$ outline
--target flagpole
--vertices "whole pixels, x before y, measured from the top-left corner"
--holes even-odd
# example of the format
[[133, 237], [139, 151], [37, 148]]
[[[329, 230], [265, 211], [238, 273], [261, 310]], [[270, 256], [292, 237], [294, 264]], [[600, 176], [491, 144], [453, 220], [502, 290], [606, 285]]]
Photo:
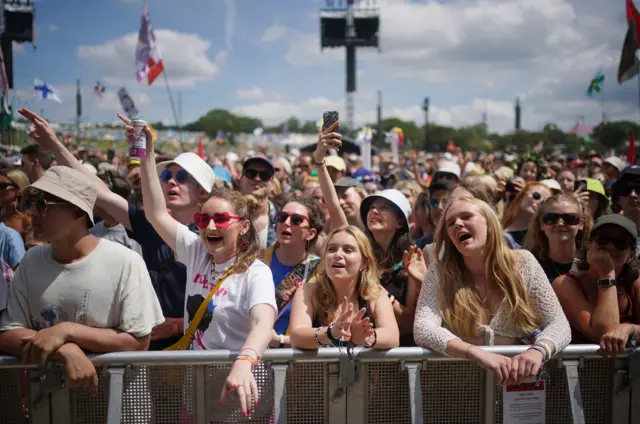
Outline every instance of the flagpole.
[[604, 90], [602, 90], [601, 92], [601, 96], [602, 114], [602, 124], [604, 125], [606, 122], [606, 114], [605, 103]]
[[162, 72], [166, 86], [171, 106], [175, 121], [177, 126], [179, 138], [180, 146], [184, 149], [183, 143], [182, 132], [180, 123], [174, 101], [165, 67]]

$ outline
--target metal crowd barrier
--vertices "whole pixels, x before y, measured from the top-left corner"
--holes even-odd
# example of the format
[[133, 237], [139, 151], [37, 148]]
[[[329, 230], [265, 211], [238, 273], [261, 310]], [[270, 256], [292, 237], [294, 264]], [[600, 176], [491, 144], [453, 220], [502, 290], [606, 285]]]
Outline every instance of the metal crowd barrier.
[[[260, 402], [246, 419], [239, 414], [237, 398], [218, 406], [222, 386], [236, 353], [228, 351], [142, 352], [123, 352], [91, 356], [100, 376], [100, 390], [94, 398], [87, 390], [68, 389], [64, 382], [64, 367], [60, 364], [54, 364], [45, 369], [22, 365], [16, 358], [0, 356], [0, 424], [108, 423], [187, 423], [192, 424], [247, 421], [254, 423], [327, 423], [336, 424], [381, 423], [461, 423], [502, 424], [502, 389], [494, 385], [493, 375], [466, 361], [449, 358], [422, 348], [398, 348], [387, 351], [355, 350], [357, 380], [345, 388], [341, 382], [340, 370], [346, 364], [344, 350], [325, 348], [310, 352], [288, 349], [274, 349], [266, 352], [262, 364], [255, 372], [260, 392]], [[615, 358], [601, 358], [596, 345], [572, 345], [546, 365], [546, 422], [554, 424], [573, 423], [640, 424], [640, 351], [626, 353]], [[525, 346], [496, 346], [483, 349], [511, 357], [524, 351]]]

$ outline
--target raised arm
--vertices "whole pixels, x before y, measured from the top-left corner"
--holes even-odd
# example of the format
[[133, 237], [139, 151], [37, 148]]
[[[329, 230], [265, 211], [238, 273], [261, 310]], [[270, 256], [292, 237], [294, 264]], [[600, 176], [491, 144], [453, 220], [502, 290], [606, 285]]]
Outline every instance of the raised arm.
[[99, 194], [95, 205], [102, 209], [126, 228], [131, 230], [131, 224], [129, 218], [129, 206], [127, 201], [118, 195], [110, 191], [104, 182], [81, 164], [57, 137], [54, 130], [46, 120], [35, 113], [27, 109], [20, 109], [19, 113], [29, 120], [33, 126], [30, 131], [29, 136], [44, 150], [52, 153], [60, 165], [72, 168], [84, 174], [92, 183], [92, 184]]
[[[142, 192], [145, 216], [159, 235], [172, 250], [176, 251], [176, 240], [178, 228], [181, 224], [172, 217], [168, 212], [161, 185], [157, 174], [152, 133], [146, 125], [143, 130], [146, 137], [146, 149], [147, 153], [146, 158], [141, 160], [141, 178]], [[118, 116], [126, 125], [127, 136], [130, 140], [133, 137], [134, 131], [130, 121], [119, 113]]]
[[332, 229], [345, 227], [349, 225], [345, 214], [340, 205], [336, 190], [324, 162], [328, 150], [333, 149], [339, 149], [342, 143], [342, 137], [338, 132], [333, 132], [339, 123], [337, 122], [320, 134], [316, 149], [313, 155], [313, 160], [316, 165], [321, 189], [325, 203], [329, 212], [331, 225]]

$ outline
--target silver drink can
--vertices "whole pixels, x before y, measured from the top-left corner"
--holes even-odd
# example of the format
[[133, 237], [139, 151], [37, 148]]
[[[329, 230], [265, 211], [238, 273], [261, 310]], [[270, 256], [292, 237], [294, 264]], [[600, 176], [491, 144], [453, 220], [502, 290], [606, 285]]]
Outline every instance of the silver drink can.
[[129, 159], [146, 159], [146, 136], [142, 128], [147, 124], [145, 120], [136, 118], [131, 121], [134, 128], [134, 136], [130, 146], [129, 153]]

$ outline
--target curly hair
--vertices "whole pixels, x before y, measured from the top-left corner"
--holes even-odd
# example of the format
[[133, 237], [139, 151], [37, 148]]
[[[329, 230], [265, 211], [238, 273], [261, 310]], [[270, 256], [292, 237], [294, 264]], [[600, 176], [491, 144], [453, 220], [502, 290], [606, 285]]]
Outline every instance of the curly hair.
[[248, 244], [247, 248], [242, 250], [237, 247], [237, 259], [234, 268], [234, 273], [245, 273], [251, 265], [256, 259], [260, 251], [260, 247], [258, 233], [252, 219], [252, 215], [258, 207], [259, 203], [257, 199], [251, 195], [243, 196], [240, 192], [224, 188], [213, 189], [205, 203], [213, 199], [221, 199], [227, 201], [232, 205], [234, 213], [249, 223], [249, 230], [242, 237]]
[[363, 271], [359, 273], [356, 288], [359, 297], [366, 301], [371, 301], [377, 299], [381, 293], [381, 287], [377, 275], [378, 273], [376, 261], [368, 238], [360, 229], [354, 226], [345, 227], [334, 229], [329, 235], [325, 244], [318, 269], [318, 278], [315, 284], [316, 288], [312, 301], [313, 309], [316, 316], [321, 323], [327, 323], [328, 319], [333, 315], [340, 303], [333, 283], [326, 274], [326, 267], [325, 260], [328, 248], [333, 237], [337, 234], [342, 232], [346, 232], [355, 238], [364, 265]]

